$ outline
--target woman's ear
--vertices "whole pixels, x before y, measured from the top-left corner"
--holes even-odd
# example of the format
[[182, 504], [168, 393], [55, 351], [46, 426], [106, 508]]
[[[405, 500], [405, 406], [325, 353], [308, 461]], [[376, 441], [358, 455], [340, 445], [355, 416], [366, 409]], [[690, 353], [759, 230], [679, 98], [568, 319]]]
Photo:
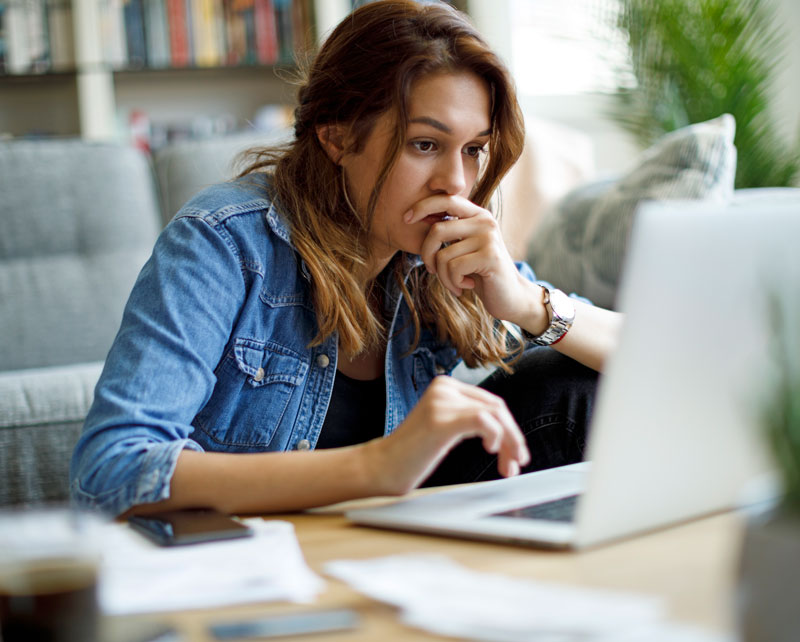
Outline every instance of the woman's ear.
[[345, 153], [346, 140], [345, 139], [345, 126], [341, 124], [336, 123], [316, 126], [316, 135], [321, 145], [331, 160], [338, 165]]

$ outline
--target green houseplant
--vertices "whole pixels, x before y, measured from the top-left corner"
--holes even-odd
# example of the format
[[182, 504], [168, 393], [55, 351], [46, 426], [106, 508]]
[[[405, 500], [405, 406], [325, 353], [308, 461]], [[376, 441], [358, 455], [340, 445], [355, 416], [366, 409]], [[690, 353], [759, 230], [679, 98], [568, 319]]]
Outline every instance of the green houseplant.
[[800, 324], [790, 313], [798, 309], [776, 298], [772, 301], [770, 317], [773, 321], [772, 348], [773, 371], [768, 379], [769, 389], [761, 415], [766, 437], [783, 485], [783, 495], [776, 507], [754, 517], [748, 522], [743, 543], [739, 587], [739, 610], [742, 642], [794, 642], [800, 630], [800, 611], [797, 607], [796, 579], [800, 573]]
[[764, 424], [770, 447], [781, 476], [784, 494], [780, 509], [791, 514], [800, 521], [800, 352], [797, 345], [797, 338], [800, 328], [788, 320], [782, 306], [776, 302], [772, 304], [774, 324], [773, 345], [772, 351], [775, 368], [772, 385], [772, 392], [763, 412]]
[[736, 145], [739, 152], [736, 182], [736, 188], [792, 185], [800, 169], [800, 143], [787, 142], [777, 130], [770, 114], [770, 92], [786, 34], [777, 22], [773, 0], [622, 0], [616, 24], [629, 44], [635, 87], [630, 81], [630, 72], [620, 71], [619, 89], [609, 115], [644, 146], [648, 146], [661, 135], [692, 123], [705, 121], [726, 113], [732, 114], [737, 121]]

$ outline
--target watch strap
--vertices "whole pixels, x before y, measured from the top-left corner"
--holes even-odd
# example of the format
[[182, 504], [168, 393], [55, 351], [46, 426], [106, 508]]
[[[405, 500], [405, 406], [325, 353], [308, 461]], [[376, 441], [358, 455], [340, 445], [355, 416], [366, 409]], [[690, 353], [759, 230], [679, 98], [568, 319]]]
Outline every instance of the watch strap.
[[564, 300], [568, 301], [568, 296], [559, 290], [551, 290], [547, 287], [543, 287], [544, 293], [544, 304], [548, 311], [550, 318], [550, 323], [546, 330], [540, 335], [534, 335], [523, 328], [521, 328], [523, 336], [528, 340], [537, 345], [544, 346], [549, 346], [554, 345], [563, 339], [571, 327], [574, 319], [574, 309], [571, 310], [572, 314], [564, 317], [559, 316], [553, 308], [552, 297], [563, 297]]

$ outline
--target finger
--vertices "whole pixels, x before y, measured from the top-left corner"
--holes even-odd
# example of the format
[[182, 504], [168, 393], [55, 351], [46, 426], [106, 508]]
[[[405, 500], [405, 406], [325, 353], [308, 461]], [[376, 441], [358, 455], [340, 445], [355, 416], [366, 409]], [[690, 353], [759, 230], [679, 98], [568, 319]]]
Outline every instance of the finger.
[[438, 251], [434, 256], [435, 272], [446, 288], [459, 297], [462, 292], [462, 278], [466, 275], [459, 270], [458, 265], [464, 263], [464, 257], [474, 254], [480, 247], [478, 239], [472, 238], [467, 238], [452, 244]]
[[530, 454], [526, 440], [505, 402], [502, 398], [479, 387], [458, 381], [461, 386], [459, 390], [464, 396], [475, 400], [491, 408], [491, 411], [500, 423], [504, 430], [504, 444], [507, 452], [524, 466], [530, 462]]
[[461, 219], [473, 217], [482, 212], [486, 211], [465, 198], [455, 195], [440, 194], [425, 198], [415, 203], [404, 215], [404, 222], [411, 224], [419, 222], [431, 215], [444, 214]]
[[447, 244], [452, 244], [466, 238], [475, 236], [476, 230], [474, 226], [470, 226], [468, 222], [453, 218], [432, 223], [420, 249], [420, 255], [427, 266], [433, 268], [433, 257], [437, 251]]
[[451, 437], [459, 441], [474, 437], [480, 439], [484, 448], [488, 453], [498, 455], [503, 447], [504, 433], [504, 428], [501, 423], [486, 406], [473, 400], [466, 403], [462, 400], [461, 404], [456, 413], [451, 416], [447, 429]]
[[470, 245], [466, 251], [474, 251], [481, 246], [490, 246], [495, 243], [497, 223], [487, 211], [482, 215], [478, 215], [468, 219], [456, 219], [436, 222], [432, 224], [420, 250], [421, 257], [430, 271], [436, 270], [432, 260], [435, 254], [444, 246], [452, 246], [461, 241], [474, 238], [478, 243]]
[[518, 462], [514, 460], [510, 460], [501, 465], [498, 461], [498, 469], [501, 475], [505, 477], [511, 477], [519, 475], [520, 471], [520, 466]]
[[497, 455], [498, 469], [501, 475], [508, 477], [518, 474], [526, 454], [520, 450], [513, 435], [513, 431], [509, 431], [507, 426], [503, 426], [496, 416], [485, 410], [477, 412], [476, 419], [477, 430], [482, 440], [483, 447], [488, 453]]
[[498, 456], [498, 465], [504, 471], [509, 471], [508, 462], [515, 462], [517, 469], [522, 465], [526, 465], [530, 458], [525, 440], [503, 399], [483, 389], [459, 381], [451, 377], [438, 377], [433, 381], [437, 384], [435, 395], [430, 395], [432, 403], [442, 408], [449, 408], [455, 411], [446, 421], [444, 427], [452, 446], [459, 441], [471, 437], [480, 437], [485, 451]]
[[449, 258], [444, 262], [440, 262], [437, 255], [437, 273], [440, 279], [443, 277], [443, 272], [446, 273], [446, 277], [455, 287], [463, 289], [472, 289], [475, 285], [475, 275], [481, 275], [487, 272], [487, 260], [479, 248], [474, 251], [462, 254]]

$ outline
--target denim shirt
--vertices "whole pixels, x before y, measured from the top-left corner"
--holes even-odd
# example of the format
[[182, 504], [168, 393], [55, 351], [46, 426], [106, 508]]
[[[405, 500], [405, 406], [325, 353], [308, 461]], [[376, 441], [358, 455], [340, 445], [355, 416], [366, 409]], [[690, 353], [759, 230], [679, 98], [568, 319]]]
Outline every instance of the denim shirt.
[[[314, 449], [324, 421], [336, 374], [338, 338], [335, 333], [318, 346], [308, 347], [318, 330], [311, 294], [309, 271], [293, 246], [285, 218], [270, 195], [270, 186], [266, 175], [253, 175], [206, 189], [186, 204], [161, 234], [130, 295], [119, 330], [95, 390], [95, 397], [71, 462], [71, 492], [76, 503], [117, 515], [136, 505], [166, 500], [177, 457], [183, 449], [240, 453]], [[386, 318], [391, 320], [384, 369], [386, 388], [385, 436], [397, 429], [436, 374], [450, 373], [460, 360], [452, 345], [438, 341], [430, 330], [424, 329], [417, 347], [407, 355], [413, 339], [413, 323], [394, 279], [389, 279]], [[420, 257], [403, 255], [408, 271], [422, 268]], [[517, 266], [532, 281], [533, 273], [526, 264]]]

